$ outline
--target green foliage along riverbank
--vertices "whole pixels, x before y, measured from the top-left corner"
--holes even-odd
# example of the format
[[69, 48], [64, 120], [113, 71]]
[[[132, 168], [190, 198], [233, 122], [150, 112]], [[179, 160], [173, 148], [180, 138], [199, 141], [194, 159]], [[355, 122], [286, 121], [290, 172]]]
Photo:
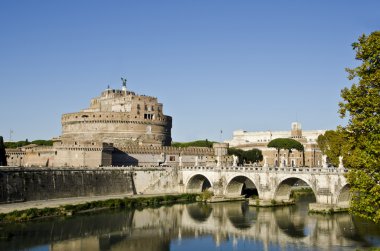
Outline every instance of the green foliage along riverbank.
[[68, 216], [82, 212], [103, 209], [141, 209], [147, 207], [158, 207], [162, 205], [171, 205], [177, 203], [182, 203], [195, 202], [198, 195], [196, 194], [180, 194], [178, 195], [169, 195], [149, 197], [136, 197], [138, 198], [129, 197], [118, 199], [112, 199], [100, 201], [96, 201], [75, 205], [66, 205], [54, 208], [44, 208], [42, 209], [32, 208], [25, 210], [17, 211], [19, 210], [4, 214], [0, 214], [0, 223], [7, 223], [28, 221], [39, 218], [62, 216]]

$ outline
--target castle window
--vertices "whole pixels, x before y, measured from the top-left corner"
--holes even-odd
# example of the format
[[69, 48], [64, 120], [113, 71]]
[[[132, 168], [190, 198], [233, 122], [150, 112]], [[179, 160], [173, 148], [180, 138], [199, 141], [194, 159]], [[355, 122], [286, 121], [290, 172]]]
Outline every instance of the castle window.
[[153, 118], [153, 114], [144, 114], [144, 119], [148, 119], [152, 120]]
[[175, 161], [175, 156], [170, 156], [169, 160], [171, 161]]

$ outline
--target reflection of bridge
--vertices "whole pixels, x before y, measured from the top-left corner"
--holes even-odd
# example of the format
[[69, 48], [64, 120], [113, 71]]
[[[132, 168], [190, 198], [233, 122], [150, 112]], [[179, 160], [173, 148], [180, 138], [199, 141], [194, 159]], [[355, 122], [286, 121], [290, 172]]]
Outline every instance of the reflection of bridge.
[[[297, 209], [297, 206], [272, 209], [247, 207], [244, 203], [234, 203], [200, 204], [179, 205], [151, 209], [124, 211], [85, 215], [63, 219], [52, 219], [26, 223], [20, 226], [16, 225], [3, 226], [2, 236], [10, 236], [0, 240], [0, 250], [10, 250], [29, 249], [36, 246], [50, 243], [50, 250], [127, 250], [131, 251], [142, 250], [170, 250], [170, 244], [177, 240], [212, 235], [217, 245], [221, 245], [224, 241], [231, 240], [237, 244], [242, 240], [259, 242], [263, 251], [272, 245], [283, 247], [310, 248], [317, 247], [324, 250], [330, 250], [340, 246], [354, 249], [359, 246], [372, 245], [364, 239], [365, 234], [373, 236], [377, 239], [378, 233], [369, 231], [367, 226], [366, 229], [359, 229], [349, 214], [339, 214], [331, 216], [312, 215], [308, 216], [306, 211]], [[8, 243], [3, 240], [9, 239]]]
[[296, 168], [292, 168], [282, 167], [278, 168], [270, 167], [197, 167], [182, 167], [179, 172], [182, 176], [182, 181], [185, 187], [185, 192], [200, 192], [206, 189], [212, 190], [215, 195], [234, 196], [238, 196], [243, 194], [248, 190], [255, 190], [260, 200], [270, 201], [274, 200], [278, 202], [290, 200], [291, 189], [300, 179], [308, 184], [315, 194], [317, 205], [327, 205], [327, 208], [348, 208], [350, 199], [349, 187], [344, 174], [347, 170], [338, 168]]
[[[334, 246], [341, 246], [352, 247], [354, 242], [359, 240], [358, 235], [355, 229], [351, 216], [347, 214], [338, 214], [330, 217], [326, 217], [319, 215], [307, 216], [296, 212], [295, 207], [283, 207], [274, 209], [262, 208], [258, 210], [251, 208], [247, 208], [240, 203], [226, 203], [222, 204], [215, 204], [201, 208], [195, 205], [190, 205], [186, 207], [187, 214], [184, 214], [182, 220], [182, 229], [197, 229], [198, 235], [213, 234], [216, 241], [217, 242], [227, 238], [260, 240], [267, 251], [271, 244], [279, 245], [285, 250], [289, 244], [293, 245], [301, 250], [305, 248], [317, 247], [321, 249], [330, 250]], [[353, 235], [358, 239], [354, 241]]]

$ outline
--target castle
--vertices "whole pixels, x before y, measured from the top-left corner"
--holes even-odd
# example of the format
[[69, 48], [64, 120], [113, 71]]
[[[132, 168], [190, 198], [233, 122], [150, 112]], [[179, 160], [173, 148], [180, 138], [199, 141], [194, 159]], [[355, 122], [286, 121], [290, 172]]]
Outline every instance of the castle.
[[217, 154], [221, 162], [229, 157], [221, 157], [227, 153], [227, 144], [215, 144], [215, 148], [205, 148], [199, 147], [181, 148], [171, 147], [171, 139], [172, 117], [163, 114], [163, 104], [158, 102], [157, 98], [138, 94], [127, 90], [126, 80], [122, 78], [123, 84], [121, 89], [114, 89], [108, 88], [102, 92], [100, 96], [92, 99], [89, 108], [80, 111], [75, 113], [63, 114], [61, 119], [62, 129], [62, 136], [54, 138], [52, 147], [30, 145], [16, 149], [7, 149], [7, 160], [9, 166], [43, 167], [91, 167], [114, 166], [151, 166], [166, 165], [170, 166], [191, 165], [205, 165], [215, 163]]

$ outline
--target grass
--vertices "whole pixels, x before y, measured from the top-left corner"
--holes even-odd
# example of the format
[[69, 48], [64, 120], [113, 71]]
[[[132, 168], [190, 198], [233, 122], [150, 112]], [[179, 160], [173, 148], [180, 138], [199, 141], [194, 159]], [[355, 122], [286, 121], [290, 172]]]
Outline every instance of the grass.
[[73, 205], [66, 205], [55, 208], [44, 208], [42, 209], [32, 208], [25, 210], [17, 211], [19, 210], [4, 214], [0, 214], [0, 223], [24, 222], [39, 218], [62, 216], [68, 216], [82, 212], [100, 209], [142, 209], [148, 207], [158, 207], [162, 205], [169, 205], [177, 203], [194, 202], [196, 199], [197, 194], [181, 194], [179, 195], [169, 195], [150, 197], [145, 197], [116, 199], [112, 199], [101, 201], [96, 201]]

